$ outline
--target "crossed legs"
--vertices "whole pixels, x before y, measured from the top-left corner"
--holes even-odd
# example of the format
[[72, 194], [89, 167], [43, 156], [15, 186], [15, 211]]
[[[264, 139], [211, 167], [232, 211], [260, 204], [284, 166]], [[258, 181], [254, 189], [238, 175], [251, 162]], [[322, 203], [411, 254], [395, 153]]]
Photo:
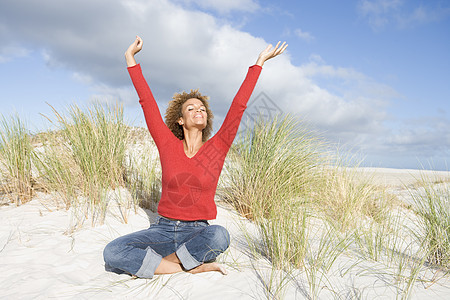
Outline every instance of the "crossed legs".
[[116, 273], [127, 273], [144, 278], [150, 278], [155, 274], [170, 274], [185, 271], [192, 273], [198, 273], [212, 271], [217, 271], [223, 274], [227, 273], [224, 267], [214, 261], [216, 257], [228, 248], [230, 240], [227, 230], [221, 226], [208, 224], [200, 221], [193, 222], [174, 221], [162, 218], [153, 224], [150, 228], [121, 237], [113, 241], [106, 246], [104, 252], [105, 268]]

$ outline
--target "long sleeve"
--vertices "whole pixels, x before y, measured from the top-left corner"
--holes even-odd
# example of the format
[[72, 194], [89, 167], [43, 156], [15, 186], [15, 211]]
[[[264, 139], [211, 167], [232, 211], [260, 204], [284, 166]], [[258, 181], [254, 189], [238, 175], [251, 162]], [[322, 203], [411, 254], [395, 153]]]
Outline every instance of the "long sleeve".
[[144, 79], [139, 65], [128, 69], [134, 85], [139, 96], [141, 105], [143, 109], [148, 127], [158, 147], [162, 171], [161, 186], [161, 198], [158, 205], [158, 213], [166, 217], [179, 220], [208, 220], [216, 218], [217, 211], [214, 199], [218, 181], [226, 155], [235, 137], [243, 114], [261, 71], [261, 67], [257, 66], [250, 67], [246, 77], [239, 90], [234, 98], [224, 122], [218, 132], [202, 146], [194, 157], [187, 157], [184, 151], [183, 143], [177, 138], [163, 122], [159, 110], [149, 87]]
[[150, 132], [152, 137], [157, 145], [161, 145], [167, 140], [175, 137], [168, 127], [167, 127], [162, 118], [159, 109], [152, 93], [144, 77], [143, 76], [141, 68], [139, 64], [132, 67], [128, 67], [127, 69], [130, 75], [132, 81], [137, 92], [139, 97], [139, 102], [143, 110], [147, 126]]
[[236, 135], [244, 112], [247, 107], [247, 104], [256, 84], [262, 69], [259, 65], [252, 65], [249, 69], [246, 77], [243, 82], [234, 99], [222, 125], [216, 135], [224, 142], [226, 147], [230, 147]]

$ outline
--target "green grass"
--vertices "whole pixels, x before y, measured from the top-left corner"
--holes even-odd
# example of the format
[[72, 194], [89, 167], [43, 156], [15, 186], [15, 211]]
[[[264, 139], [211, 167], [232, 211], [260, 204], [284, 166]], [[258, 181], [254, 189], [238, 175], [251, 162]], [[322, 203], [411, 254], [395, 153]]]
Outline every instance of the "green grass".
[[123, 119], [123, 110], [121, 106], [107, 107], [106, 109], [98, 103], [84, 110], [75, 105], [69, 107], [67, 115], [54, 111], [56, 118], [55, 125], [59, 128], [60, 136], [51, 137], [46, 145], [45, 151], [37, 156], [39, 168], [43, 185], [61, 195], [64, 200], [66, 207], [73, 207], [79, 225], [86, 219], [90, 218], [93, 224], [98, 223], [103, 223], [108, 205], [107, 190], [114, 190], [119, 187], [125, 186], [125, 172], [124, 163], [127, 138], [127, 128]]
[[1, 187], [7, 195], [8, 199], [18, 205], [28, 202], [32, 198], [33, 194], [32, 160], [33, 152], [30, 135], [24, 124], [17, 115], [9, 118], [2, 116], [0, 123], [0, 170], [6, 182], [2, 182]]
[[296, 119], [291, 116], [278, 116], [270, 122], [266, 122], [261, 118], [251, 127], [238, 138], [238, 142], [230, 151], [218, 191], [221, 198], [233, 205], [241, 215], [256, 222], [263, 240], [264, 251], [275, 266], [281, 268], [289, 264], [301, 267], [305, 251], [306, 228], [308, 216], [302, 205], [308, 201], [308, 190], [316, 180], [314, 170], [321, 161], [320, 152], [316, 150], [321, 147], [320, 140], [311, 135], [307, 129]]
[[418, 191], [411, 191], [411, 195], [414, 201], [413, 209], [419, 218], [419, 230], [416, 231], [416, 235], [419, 239], [427, 248], [429, 253], [427, 259], [428, 263], [437, 266], [450, 270], [450, 184], [445, 182], [436, 184], [423, 177]]
[[[277, 117], [269, 122], [259, 119], [238, 138], [228, 156], [218, 190], [220, 197], [235, 207], [238, 212], [256, 225], [256, 233], [243, 231], [254, 258], [263, 257], [271, 263], [274, 272], [265, 283], [273, 295], [283, 295], [283, 290], [289, 285], [288, 281], [296, 285], [299, 276], [306, 276], [308, 295], [312, 298], [319, 298], [322, 291], [321, 286], [327, 286], [327, 292], [338, 295], [338, 287], [333, 287], [328, 278], [331, 268], [341, 255], [355, 256], [347, 271], [360, 264], [361, 260], [369, 260], [392, 268], [399, 267], [394, 272], [379, 275], [392, 279], [393, 290], [398, 290], [400, 297], [408, 298], [423, 266], [422, 249], [415, 244], [407, 245], [408, 255], [404, 254], [404, 242], [399, 235], [403, 225], [391, 212], [400, 203], [383, 188], [373, 185], [369, 177], [364, 175], [355, 167], [341, 163], [341, 158], [332, 156], [324, 143], [294, 117], [288, 115]], [[282, 282], [278, 288], [274, 282]], [[394, 278], [402, 278], [400, 282]]]
[[[34, 161], [39, 174], [38, 181], [48, 192], [56, 193], [58, 199], [62, 200], [64, 208], [68, 209], [77, 204], [76, 200], [81, 193], [81, 187], [83, 184], [83, 176], [80, 168], [76, 163], [73, 157], [70, 146], [66, 142], [62, 131], [53, 131], [40, 136], [43, 143], [42, 151], [35, 152], [35, 156]], [[54, 202], [58, 208], [61, 204], [60, 201]]]
[[264, 215], [277, 207], [281, 207], [283, 199], [301, 198], [307, 196], [307, 190], [315, 180], [313, 169], [317, 167], [320, 161], [319, 153], [316, 149], [321, 146], [320, 141], [310, 134], [302, 124], [292, 116], [278, 116], [271, 122], [265, 122], [261, 118], [257, 120], [256, 125], [242, 134], [230, 151], [225, 166], [225, 172], [218, 190], [221, 197], [234, 206], [244, 216], [250, 219], [257, 217], [256, 213]]
[[311, 215], [324, 219], [341, 231], [357, 227], [362, 219], [367, 218], [376, 222], [383, 222], [389, 207], [390, 199], [382, 190], [376, 188], [368, 182], [360, 180], [355, 170], [342, 165], [332, 165], [329, 158], [329, 153], [321, 139], [313, 135], [311, 131], [294, 117], [288, 115], [275, 117], [270, 123], [260, 118], [239, 137], [235, 146], [231, 150], [226, 163], [219, 191], [221, 198], [233, 205], [242, 216], [255, 221], [259, 228], [266, 254], [276, 267], [285, 268], [287, 263], [298, 268], [302, 266], [306, 254], [309, 219]]
[[394, 202], [392, 197], [383, 190], [371, 184], [369, 180], [364, 180], [355, 167], [350, 167], [339, 165], [336, 166], [328, 165], [321, 170], [321, 179], [320, 184], [314, 187], [313, 195], [316, 206], [329, 221], [342, 231], [358, 227], [360, 222], [368, 218], [377, 222], [382, 222], [387, 218], [387, 213]]
[[[233, 206], [244, 217], [253, 222], [255, 233], [242, 230], [255, 262], [261, 258], [272, 268], [256, 270], [268, 298], [284, 298], [287, 287], [303, 286], [309, 298], [319, 298], [323, 292], [339, 295], [339, 289], [329, 278], [336, 262], [342, 254], [347, 256], [349, 270], [338, 270], [343, 273], [351, 272], [362, 262], [378, 267], [362, 270], [367, 275], [381, 277], [402, 298], [407, 298], [414, 294], [415, 282], [435, 282], [423, 274], [430, 266], [448, 272], [450, 263], [450, 192], [448, 182], [423, 180], [411, 193], [415, 203], [409, 207], [416, 213], [413, 225], [405, 221], [410, 212], [382, 188], [375, 186], [355, 168], [343, 163], [339, 157], [331, 156], [326, 144], [296, 118], [287, 114], [265, 122], [261, 117], [238, 137], [228, 155], [218, 188], [218, 195]], [[122, 107], [118, 106], [104, 108], [98, 104], [85, 109], [73, 105], [63, 114], [55, 111], [55, 130], [35, 136], [35, 143], [40, 145], [34, 151], [31, 138], [22, 121], [17, 117], [1, 120], [0, 160], [3, 180], [2, 186], [8, 196], [19, 205], [31, 198], [37, 185], [50, 193], [56, 194], [63, 207], [74, 212], [76, 223], [75, 228], [90, 218], [93, 225], [102, 223], [112, 204], [117, 204], [123, 221], [127, 222], [129, 213], [139, 206], [155, 210], [160, 194], [160, 168], [155, 147], [152, 143], [147, 130], [134, 130], [124, 124]], [[355, 295], [362, 292], [355, 288]]]

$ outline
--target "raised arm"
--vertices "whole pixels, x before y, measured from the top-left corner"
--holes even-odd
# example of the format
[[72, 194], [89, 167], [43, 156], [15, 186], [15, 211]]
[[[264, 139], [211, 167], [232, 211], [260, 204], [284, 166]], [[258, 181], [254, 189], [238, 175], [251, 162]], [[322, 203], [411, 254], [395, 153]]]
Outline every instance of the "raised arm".
[[137, 35], [135, 40], [129, 47], [126, 51], [125, 53], [125, 57], [127, 65], [127, 67], [131, 67], [136, 65], [137, 64], [135, 59], [134, 57], [142, 48], [143, 44], [143, 40], [138, 36]]
[[142, 49], [143, 41], [138, 35], [135, 40], [125, 52], [125, 57], [128, 68], [127, 68], [134, 86], [138, 94], [140, 103], [143, 111], [148, 128], [154, 140], [158, 147], [170, 139], [176, 138], [170, 130], [165, 124], [161, 116], [159, 109], [151, 91], [142, 73], [140, 65], [136, 64], [134, 56]]
[[280, 43], [279, 41], [273, 50], [272, 48], [272, 44], [269, 44], [266, 48], [266, 49], [261, 52], [258, 57], [256, 64], [262, 67], [266, 61], [279, 55], [283, 53], [286, 48], [287, 48], [288, 44], [287, 45], [285, 41], [280, 47]]
[[244, 112], [247, 107], [247, 103], [253, 91], [259, 77], [263, 65], [266, 61], [283, 53], [287, 46], [285, 42], [280, 46], [280, 42], [279, 41], [273, 50], [272, 45], [268, 45], [259, 55], [256, 64], [250, 67], [245, 79], [233, 100], [230, 108], [221, 127], [216, 135], [224, 142], [227, 147], [230, 147], [234, 139], [241, 121]]

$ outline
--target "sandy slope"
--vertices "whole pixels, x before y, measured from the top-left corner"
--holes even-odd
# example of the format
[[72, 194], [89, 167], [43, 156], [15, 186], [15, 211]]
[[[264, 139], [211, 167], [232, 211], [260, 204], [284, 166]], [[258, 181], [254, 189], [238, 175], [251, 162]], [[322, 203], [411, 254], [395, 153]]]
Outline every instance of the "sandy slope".
[[390, 187], [402, 188], [415, 184], [424, 179], [431, 180], [435, 182], [442, 181], [450, 181], [450, 172], [440, 171], [421, 170], [405, 169], [374, 168], [358, 168], [357, 170], [362, 174], [364, 178], [370, 179], [372, 183]]
[[[0, 298], [5, 299], [220, 299], [263, 299], [272, 298], [272, 293], [277, 293], [277, 286], [284, 286], [279, 296], [286, 299], [303, 299], [312, 296], [311, 281], [315, 279], [318, 294], [320, 299], [331, 299], [335, 298], [394, 299], [407, 283], [394, 280], [392, 274], [400, 271], [393, 265], [384, 264], [346, 255], [340, 255], [327, 273], [322, 278], [318, 272], [314, 278], [302, 270], [289, 276], [270, 269], [270, 265], [264, 258], [254, 258], [246, 245], [242, 227], [247, 228], [251, 232], [255, 231], [252, 224], [243, 220], [230, 209], [220, 205], [218, 212], [218, 219], [210, 223], [223, 225], [230, 231], [232, 238], [231, 248], [219, 260], [227, 266], [230, 275], [224, 276], [216, 272], [193, 275], [185, 273], [172, 275], [156, 276], [153, 280], [140, 279], [134, 280], [127, 275], [117, 275], [104, 271], [102, 251], [107, 243], [118, 236], [147, 227], [155, 215], [140, 209], [137, 214], [131, 214], [128, 224], [124, 224], [113, 213], [109, 214], [104, 225], [92, 227], [88, 224], [76, 232], [67, 231], [71, 224], [70, 211], [52, 209], [51, 200], [48, 195], [40, 194], [29, 203], [18, 207], [0, 206]], [[445, 277], [433, 284], [416, 281], [411, 298], [418, 299], [446, 299], [450, 294], [450, 279]], [[364, 170], [364, 175], [376, 171], [375, 178], [381, 183], [391, 185], [399, 190], [406, 179], [411, 177], [411, 171], [393, 170], [384, 169], [377, 170]], [[431, 270], [419, 274], [419, 278], [429, 278], [434, 274]], [[275, 284], [281, 278], [283, 284]]]

